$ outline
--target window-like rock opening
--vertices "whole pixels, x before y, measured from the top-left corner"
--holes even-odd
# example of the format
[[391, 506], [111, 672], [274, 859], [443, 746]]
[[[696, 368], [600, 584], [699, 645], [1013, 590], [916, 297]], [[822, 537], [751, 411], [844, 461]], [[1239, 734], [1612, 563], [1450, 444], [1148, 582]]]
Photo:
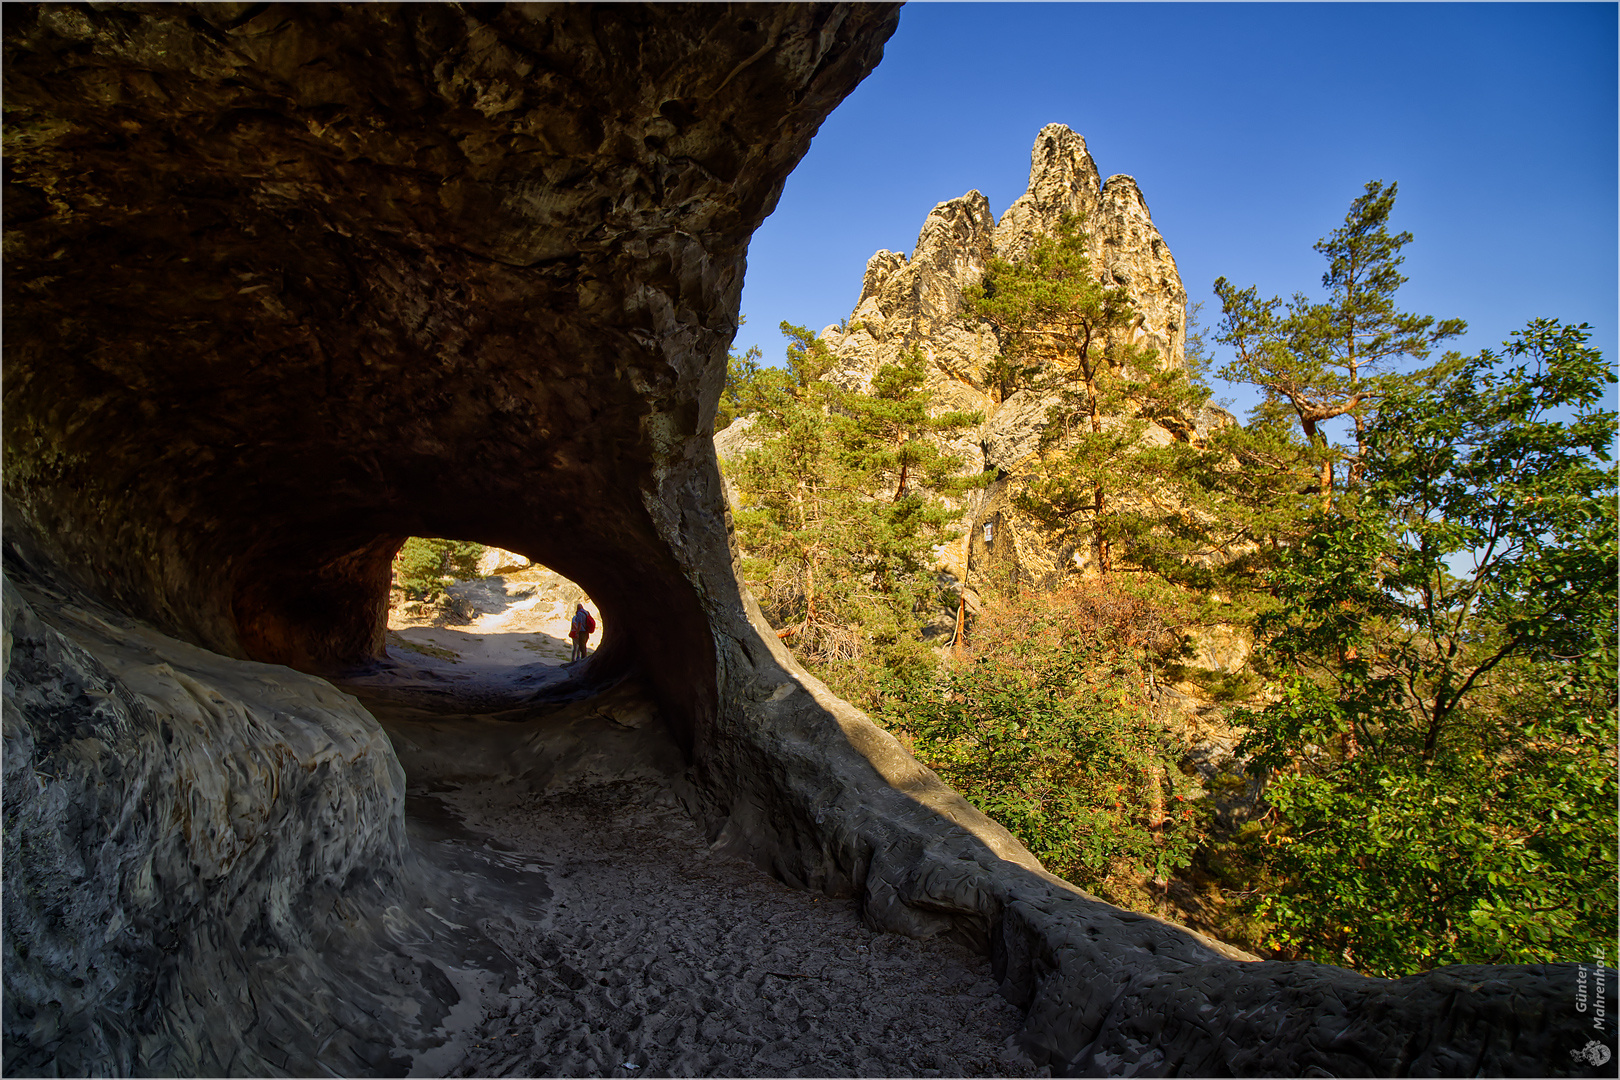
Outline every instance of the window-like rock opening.
[[[350, 688], [400, 692], [439, 711], [467, 712], [604, 689], [637, 667], [656, 679], [663, 669], [647, 656], [640, 637], [668, 635], [634, 599], [649, 592], [637, 561], [616, 556], [604, 545], [547, 544], [545, 538], [578, 536], [577, 528], [533, 529], [543, 541], [534, 545], [500, 533], [497, 523], [477, 520], [467, 532], [426, 530], [355, 540], [340, 530], [298, 531], [303, 543], [256, 544], [237, 562], [232, 604], [236, 644], [246, 659], [283, 665], [336, 680]], [[584, 658], [572, 657], [571, 623], [580, 604], [590, 618]], [[572, 573], [551, 564], [549, 556], [565, 561]]]
[[[469, 541], [413, 537], [405, 541], [393, 558], [384, 650], [374, 674], [363, 678], [368, 685], [427, 688], [462, 697], [486, 697], [535, 691], [564, 681], [599, 649], [609, 632], [600, 607], [581, 585], [522, 554]], [[575, 657], [575, 616], [581, 607], [586, 611], [584, 655]]]
[[[212, 582], [227, 574], [228, 627], [191, 620], [180, 626], [203, 644], [239, 658], [287, 666], [356, 687], [383, 682], [390, 671], [417, 684], [417, 699], [444, 703], [440, 711], [459, 713], [555, 697], [572, 698], [603, 690], [636, 672], [661, 701], [665, 721], [686, 753], [716, 712], [714, 641], [705, 624], [705, 600], [664, 548], [633, 486], [599, 469], [579, 468], [572, 473], [555, 468], [528, 484], [501, 470], [444, 474], [440, 482], [409, 485], [415, 505], [388, 489], [366, 495], [392, 505], [348, 507], [348, 513], [313, 501], [282, 517], [231, 522], [235, 537], [251, 536], [208, 571]], [[393, 592], [395, 559], [411, 536], [471, 541], [519, 556], [531, 566], [509, 565], [500, 585], [476, 580], [502, 568], [490, 567], [446, 591], [466, 607], [464, 621], [442, 620], [438, 637], [404, 634], [456, 658], [413, 651], [389, 636], [390, 597], [401, 600], [395, 615], [424, 615]], [[568, 648], [566, 629], [525, 626], [527, 641], [508, 642], [510, 659], [534, 657], [535, 666], [472, 664], [446, 631], [481, 637], [479, 618], [548, 603], [538, 620], [566, 598], [583, 599], [598, 625], [584, 663], [555, 666], [569, 657], [545, 646]], [[535, 440], [535, 455], [558, 454], [557, 444]], [[483, 681], [461, 678], [482, 666]]]

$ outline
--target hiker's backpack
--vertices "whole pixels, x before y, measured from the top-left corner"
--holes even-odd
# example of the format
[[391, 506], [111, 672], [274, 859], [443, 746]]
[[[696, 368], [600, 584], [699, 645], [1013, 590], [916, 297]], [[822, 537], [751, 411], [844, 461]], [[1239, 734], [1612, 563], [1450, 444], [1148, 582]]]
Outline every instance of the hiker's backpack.
[[596, 624], [594, 619], [589, 612], [585, 612], [585, 630], [588, 634], [596, 632]]

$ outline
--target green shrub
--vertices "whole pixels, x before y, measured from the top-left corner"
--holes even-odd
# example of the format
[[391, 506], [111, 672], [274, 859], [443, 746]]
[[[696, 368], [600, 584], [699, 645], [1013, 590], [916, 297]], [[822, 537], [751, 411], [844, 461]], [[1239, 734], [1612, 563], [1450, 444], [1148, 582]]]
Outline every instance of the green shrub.
[[1091, 582], [1054, 594], [1027, 594], [1014, 602], [987, 605], [976, 620], [973, 650], [931, 674], [889, 678], [885, 685], [883, 719], [911, 744], [914, 754], [987, 814], [1009, 829], [1054, 873], [1087, 888], [1124, 897], [1140, 875], [1162, 878], [1188, 863], [1202, 833], [1198, 783], [1176, 767], [1183, 750], [1156, 715], [1151, 692], [1151, 671], [1180, 642], [1153, 601], [1112, 583]]
[[448, 582], [477, 577], [477, 564], [484, 551], [484, 546], [475, 542], [413, 537], [407, 539], [395, 557], [393, 567], [396, 584], [411, 599], [434, 601], [442, 597]]

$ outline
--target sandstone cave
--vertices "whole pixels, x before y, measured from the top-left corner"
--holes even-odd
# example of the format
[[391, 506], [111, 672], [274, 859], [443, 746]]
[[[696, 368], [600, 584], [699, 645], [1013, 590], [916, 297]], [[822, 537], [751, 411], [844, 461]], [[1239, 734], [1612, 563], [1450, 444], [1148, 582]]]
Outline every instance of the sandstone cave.
[[[1314, 964], [1264, 962], [1179, 927], [1110, 906], [1047, 874], [1019, 844], [795, 664], [737, 580], [711, 430], [750, 241], [824, 117], [879, 63], [896, 5], [34, 5], [6, 13], [4, 1064], [10, 1074], [443, 1074], [462, 1068], [603, 1069], [665, 1014], [623, 998], [613, 964], [681, 966], [656, 950], [633, 959], [515, 929], [503, 915], [578, 896], [557, 870], [506, 848], [465, 846], [431, 791], [455, 789], [466, 822], [494, 814], [491, 791], [543, 801], [583, 775], [618, 786], [619, 802], [548, 803], [568, 826], [535, 842], [605, 844], [604, 821], [687, 822], [692, 858], [744, 860], [758, 879], [709, 893], [715, 938], [768, 885], [786, 923], [836, 903], [865, 922], [832, 943], [829, 964], [881, 952], [916, 988], [937, 976], [994, 988], [984, 1021], [1019, 1054], [984, 1067], [1078, 1075], [1474, 1075], [1538, 1071], [1577, 1044], [1573, 966], [1452, 968], [1391, 982]], [[474, 716], [328, 682], [384, 655], [389, 559], [405, 536], [473, 537], [549, 566], [594, 597], [610, 630], [587, 665], [534, 700]], [[823, 997], [781, 1003], [783, 1040], [820, 1013], [862, 1005]], [[802, 995], [808, 975], [766, 950], [761, 976]], [[722, 1068], [702, 1056], [658, 1063], [688, 1072]], [[669, 1017], [708, 1039], [702, 1014]], [[630, 905], [623, 940], [648, 934]], [[885, 1058], [870, 1069], [928, 1068]]]

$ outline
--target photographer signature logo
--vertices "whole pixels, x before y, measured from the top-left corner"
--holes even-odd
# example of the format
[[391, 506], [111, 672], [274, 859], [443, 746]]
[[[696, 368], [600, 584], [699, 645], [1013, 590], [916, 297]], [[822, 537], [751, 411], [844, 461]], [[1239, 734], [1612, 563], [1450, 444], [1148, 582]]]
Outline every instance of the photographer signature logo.
[[1572, 1058], [1580, 1062], [1584, 1062], [1593, 1066], [1600, 1066], [1610, 1061], [1611, 1053], [1609, 1047], [1592, 1039], [1580, 1050], [1571, 1051]]

